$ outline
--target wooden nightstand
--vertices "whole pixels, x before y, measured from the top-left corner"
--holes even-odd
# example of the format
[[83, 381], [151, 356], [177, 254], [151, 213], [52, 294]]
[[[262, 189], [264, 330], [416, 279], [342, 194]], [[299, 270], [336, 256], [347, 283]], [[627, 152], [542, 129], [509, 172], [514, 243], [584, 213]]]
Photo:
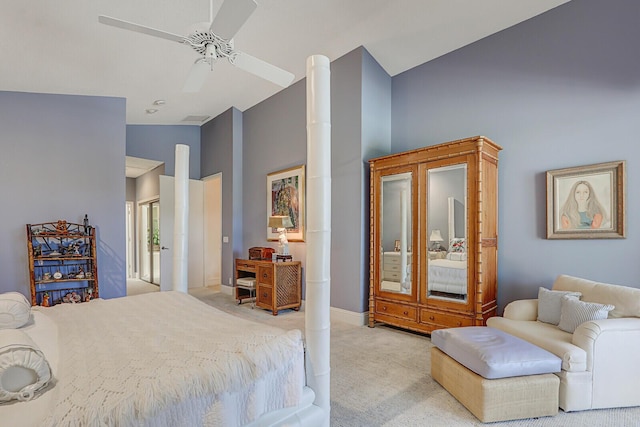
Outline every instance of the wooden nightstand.
[[428, 259], [432, 260], [435, 259], [445, 259], [446, 257], [447, 252], [445, 251], [428, 251]]

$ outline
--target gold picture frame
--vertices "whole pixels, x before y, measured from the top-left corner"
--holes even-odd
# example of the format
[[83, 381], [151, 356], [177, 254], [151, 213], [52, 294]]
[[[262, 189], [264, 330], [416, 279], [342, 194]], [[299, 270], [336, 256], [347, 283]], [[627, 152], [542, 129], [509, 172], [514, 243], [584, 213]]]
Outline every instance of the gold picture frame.
[[626, 238], [625, 205], [626, 161], [615, 161], [605, 163], [569, 168], [546, 171], [547, 197], [547, 239], [595, 239]]
[[[267, 216], [266, 221], [268, 224], [268, 217], [276, 215], [284, 215], [289, 216], [294, 226], [287, 229], [287, 240], [290, 242], [304, 242], [305, 216], [305, 166], [301, 165], [295, 167], [271, 173], [267, 175]], [[267, 241], [277, 241], [279, 234], [276, 229], [267, 226]]]

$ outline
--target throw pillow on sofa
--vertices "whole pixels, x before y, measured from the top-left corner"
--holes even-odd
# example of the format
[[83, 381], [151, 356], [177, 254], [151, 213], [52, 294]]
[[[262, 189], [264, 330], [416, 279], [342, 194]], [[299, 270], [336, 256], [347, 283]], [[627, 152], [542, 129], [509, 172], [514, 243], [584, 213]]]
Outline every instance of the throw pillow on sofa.
[[561, 312], [560, 321], [558, 327], [566, 332], [573, 333], [578, 326], [585, 322], [593, 320], [600, 320], [608, 318], [609, 312], [615, 308], [612, 304], [601, 304], [581, 301], [573, 297], [564, 296], [561, 302]]
[[583, 295], [579, 292], [567, 291], [554, 291], [541, 287], [540, 286], [538, 296], [538, 315], [537, 320], [543, 322], [555, 325], [559, 325], [561, 314], [561, 302], [563, 297], [566, 296], [578, 299]]

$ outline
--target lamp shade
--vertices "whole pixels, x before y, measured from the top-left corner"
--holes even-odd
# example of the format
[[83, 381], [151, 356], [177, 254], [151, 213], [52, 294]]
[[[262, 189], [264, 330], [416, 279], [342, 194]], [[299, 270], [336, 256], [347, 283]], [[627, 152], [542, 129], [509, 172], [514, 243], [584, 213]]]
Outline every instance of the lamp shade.
[[441, 242], [445, 240], [442, 238], [440, 230], [436, 229], [432, 230], [429, 240], [435, 242]]
[[268, 222], [268, 227], [275, 228], [288, 228], [293, 227], [293, 224], [289, 216], [270, 216]]

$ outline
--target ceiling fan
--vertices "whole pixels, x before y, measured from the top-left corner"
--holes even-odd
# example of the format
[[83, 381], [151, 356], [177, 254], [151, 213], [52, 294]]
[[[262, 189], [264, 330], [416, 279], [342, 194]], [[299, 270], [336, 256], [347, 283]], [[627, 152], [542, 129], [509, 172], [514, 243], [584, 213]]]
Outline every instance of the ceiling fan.
[[206, 80], [208, 72], [213, 70], [214, 64], [218, 59], [226, 58], [233, 65], [257, 76], [283, 87], [289, 86], [294, 78], [293, 74], [262, 60], [235, 49], [233, 38], [257, 7], [255, 0], [224, 0], [216, 16], [212, 19], [212, 0], [210, 4], [210, 20], [202, 25], [202, 29], [186, 36], [182, 36], [108, 16], [100, 15], [98, 19], [100, 23], [165, 39], [189, 45], [201, 55], [193, 64], [183, 87], [184, 92], [198, 92]]

